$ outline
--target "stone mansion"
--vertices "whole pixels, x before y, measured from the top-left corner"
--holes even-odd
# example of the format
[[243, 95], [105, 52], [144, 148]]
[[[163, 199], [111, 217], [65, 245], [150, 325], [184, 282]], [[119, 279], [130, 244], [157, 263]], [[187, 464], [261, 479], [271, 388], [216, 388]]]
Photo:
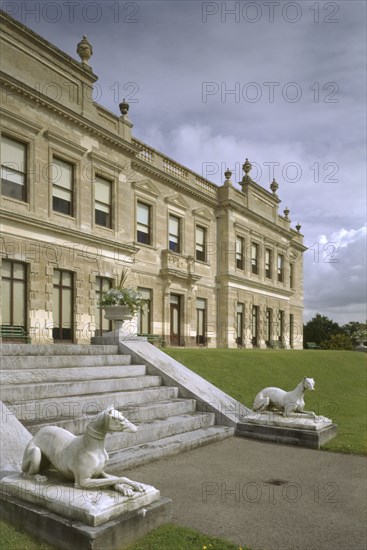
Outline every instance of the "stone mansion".
[[129, 267], [128, 284], [139, 289], [146, 300], [137, 320], [140, 333], [160, 336], [168, 345], [191, 346], [262, 348], [278, 346], [302, 349], [303, 279], [303, 237], [298, 226], [292, 229], [287, 207], [280, 214], [276, 180], [267, 190], [251, 179], [251, 163], [243, 158], [244, 175], [239, 188], [233, 185], [229, 169], [224, 173], [222, 186], [218, 186], [134, 137], [128, 103], [122, 102], [118, 115], [91, 100], [96, 77], [88, 62], [93, 50], [85, 36], [78, 45], [80, 61], [72, 58], [17, 21], [1, 13], [1, 41], [1, 326], [20, 326], [29, 334], [32, 343], [89, 343], [91, 337], [111, 329], [98, 305], [100, 294], [118, 281], [122, 269]]

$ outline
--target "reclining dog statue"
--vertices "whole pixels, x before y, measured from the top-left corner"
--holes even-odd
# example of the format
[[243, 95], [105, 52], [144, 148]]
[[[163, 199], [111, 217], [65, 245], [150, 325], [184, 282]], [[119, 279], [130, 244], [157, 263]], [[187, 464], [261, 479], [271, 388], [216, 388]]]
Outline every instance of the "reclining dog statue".
[[24, 452], [22, 466], [23, 476], [33, 479], [37, 482], [47, 482], [47, 477], [40, 474], [50, 465], [60, 472], [66, 479], [74, 481], [74, 487], [85, 489], [96, 489], [113, 488], [128, 497], [132, 497], [136, 492], [140, 493], [146, 490], [144, 486], [125, 477], [111, 476], [103, 471], [109, 455], [105, 449], [105, 437], [108, 432], [136, 432], [139, 428], [130, 422], [118, 411], [112, 406], [101, 412], [88, 423], [85, 434], [77, 436], [62, 428], [54, 426], [42, 427], [29, 442]]
[[279, 388], [273, 387], [268, 387], [262, 390], [256, 395], [253, 406], [253, 411], [262, 413], [267, 410], [274, 410], [281, 413], [285, 416], [289, 416], [293, 413], [308, 415], [315, 419], [316, 417], [315, 413], [311, 411], [304, 411], [305, 402], [303, 397], [306, 390], [314, 390], [315, 383], [313, 379], [304, 377], [294, 390], [287, 392]]

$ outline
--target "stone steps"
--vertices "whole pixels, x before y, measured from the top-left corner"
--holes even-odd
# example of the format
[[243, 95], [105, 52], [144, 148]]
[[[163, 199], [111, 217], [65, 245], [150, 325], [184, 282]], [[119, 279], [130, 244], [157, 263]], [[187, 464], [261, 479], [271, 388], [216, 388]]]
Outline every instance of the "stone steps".
[[230, 427], [214, 425], [206, 428], [203, 428], [177, 435], [170, 436], [159, 440], [148, 443], [114, 451], [109, 453], [109, 461], [106, 470], [111, 473], [117, 473], [122, 474], [124, 469], [139, 466], [154, 461], [165, 458], [225, 439], [234, 435], [234, 428]]
[[[181, 398], [142, 404], [137, 406], [129, 405], [119, 410], [132, 422], [137, 425], [157, 419], [164, 419], [173, 416], [184, 414], [192, 413], [196, 411], [196, 401], [192, 399], [182, 399]], [[35, 434], [40, 428], [51, 424], [65, 429], [77, 435], [85, 433], [86, 427], [92, 417], [86, 415], [82, 417], [54, 420], [50, 422], [31, 420], [26, 420], [23, 423], [32, 434]]]
[[70, 419], [88, 416], [95, 414], [112, 405], [118, 409], [135, 408], [143, 404], [171, 399], [176, 399], [178, 396], [178, 387], [160, 386], [142, 390], [119, 392], [113, 392], [106, 394], [95, 394], [83, 395], [44, 399], [36, 400], [28, 400], [14, 403], [10, 403], [3, 398], [6, 405], [21, 422], [28, 421], [43, 421], [47, 420], [47, 424], [53, 424], [57, 421], [64, 419]]
[[[71, 355], [79, 356], [82, 355], [89, 355], [93, 356], [102, 355], [115, 355], [119, 353], [118, 345], [94, 345], [58, 344], [41, 345], [33, 344], [0, 344], [1, 348], [0, 356], [23, 356], [27, 357], [34, 356], [38, 356], [42, 357], [56, 355], [54, 356]], [[123, 355], [119, 355], [119, 357], [123, 357]]]
[[1, 373], [3, 384], [35, 384], [51, 382], [63, 382], [66, 378], [69, 382], [86, 381], [91, 380], [116, 379], [145, 376], [146, 372], [146, 365], [121, 365], [109, 366], [101, 365], [103, 366], [83, 367], [69, 367], [48, 369], [28, 369], [6, 370]]
[[162, 377], [158, 374], [149, 374], [145, 365], [132, 363], [131, 356], [119, 354], [117, 346], [78, 346], [61, 344], [52, 346], [16, 345], [5, 344], [0, 346], [1, 366], [1, 396], [11, 412], [34, 434], [42, 427], [48, 425], [57, 425], [77, 435], [83, 434], [94, 415], [111, 405], [120, 411], [139, 428], [136, 433], [118, 432], [106, 435], [106, 447], [111, 457], [111, 467], [116, 468], [121, 460], [124, 467], [145, 463], [233, 435], [234, 429], [215, 425], [215, 414], [211, 412], [198, 412], [195, 399], [180, 397], [178, 388], [173, 385], [162, 386]]
[[130, 391], [140, 389], [145, 389], [154, 386], [160, 386], [161, 382], [161, 377], [157, 376], [147, 376], [142, 376], [126, 378], [98, 379], [98, 383], [94, 380], [74, 380], [71, 382], [56, 383], [54, 382], [40, 383], [32, 385], [26, 384], [3, 385], [2, 390], [7, 397], [8, 402], [14, 403], [28, 399], [34, 400], [75, 396], [83, 394], [96, 394], [96, 390], [100, 393], [107, 393], [123, 391]]
[[133, 433], [121, 432], [113, 434], [109, 434], [106, 439], [106, 448], [108, 452], [148, 443], [168, 437], [208, 427], [214, 425], [216, 416], [212, 413], [190, 413], [185, 415], [174, 416], [164, 419], [156, 419], [146, 423], [140, 424], [137, 432]]
[[1, 370], [26, 370], [31, 369], [35, 370], [67, 368], [96, 368], [110, 366], [126, 366], [131, 365], [131, 355], [104, 355], [102, 354], [94, 356], [90, 355], [65, 355], [59, 356], [51, 355], [42, 357], [34, 355], [29, 357], [21, 356], [1, 356]]

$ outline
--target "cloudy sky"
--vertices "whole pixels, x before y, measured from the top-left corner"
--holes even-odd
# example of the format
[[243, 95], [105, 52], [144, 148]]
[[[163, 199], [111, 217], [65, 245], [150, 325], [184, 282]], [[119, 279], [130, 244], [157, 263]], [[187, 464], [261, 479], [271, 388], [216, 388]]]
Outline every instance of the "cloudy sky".
[[218, 184], [224, 181], [223, 173], [227, 165], [234, 173], [232, 180], [242, 179], [241, 166], [247, 156], [253, 164], [252, 177], [267, 189], [274, 176], [278, 182], [281, 211], [288, 205], [293, 228], [299, 221], [309, 250], [305, 254], [305, 322], [318, 311], [341, 323], [366, 320], [366, 163], [366, 107], [366, 3], [362, 1], [254, 1], [202, 2], [197, 0], [131, 1], [17, 1], [0, 2], [2, 8], [76, 59], [76, 45], [85, 33], [95, 50], [90, 64], [99, 78], [95, 92], [98, 102], [119, 115], [118, 103], [125, 97], [130, 104], [130, 117], [134, 124], [135, 136]]

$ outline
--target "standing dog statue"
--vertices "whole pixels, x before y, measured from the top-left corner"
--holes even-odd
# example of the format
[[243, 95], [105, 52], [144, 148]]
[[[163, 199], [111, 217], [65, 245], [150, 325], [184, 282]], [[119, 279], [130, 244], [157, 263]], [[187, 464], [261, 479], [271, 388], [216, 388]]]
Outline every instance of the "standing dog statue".
[[73, 480], [75, 488], [90, 489], [96, 489], [113, 488], [128, 497], [134, 496], [134, 492], [144, 492], [146, 488], [142, 484], [132, 481], [125, 477], [117, 477], [106, 474], [103, 470], [108, 459], [108, 455], [105, 449], [105, 437], [108, 432], [135, 432], [139, 429], [130, 422], [118, 411], [113, 407], [109, 407], [88, 423], [85, 434], [77, 436], [62, 428], [54, 426], [41, 428], [30, 441], [25, 449], [22, 466], [23, 476], [32, 478], [39, 482], [47, 481], [47, 477], [39, 474], [51, 465], [63, 475], [67, 480]]
[[262, 412], [273, 409], [282, 413], [286, 416], [289, 416], [293, 413], [298, 413], [308, 415], [315, 419], [316, 417], [315, 413], [310, 411], [304, 411], [305, 402], [303, 397], [306, 390], [314, 390], [315, 383], [313, 379], [304, 377], [294, 390], [287, 392], [281, 389], [274, 387], [268, 387], [259, 392], [255, 398], [253, 406], [253, 410], [256, 412]]

